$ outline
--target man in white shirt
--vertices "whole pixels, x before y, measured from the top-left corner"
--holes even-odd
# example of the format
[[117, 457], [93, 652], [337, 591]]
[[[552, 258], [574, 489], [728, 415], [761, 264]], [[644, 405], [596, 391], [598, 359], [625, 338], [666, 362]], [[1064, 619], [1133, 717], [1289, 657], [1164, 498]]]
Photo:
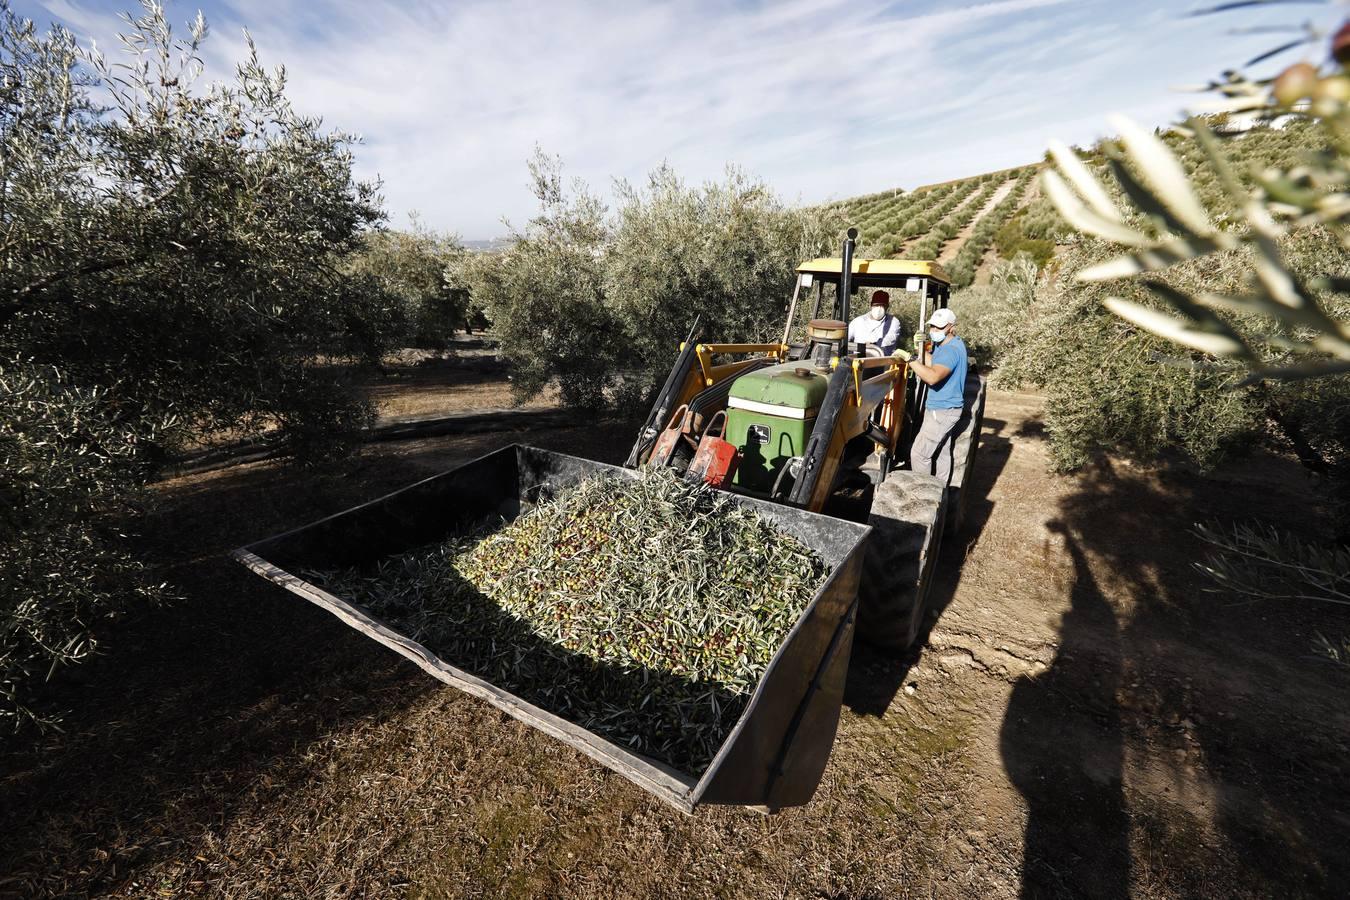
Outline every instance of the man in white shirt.
[[889, 356], [897, 349], [901, 336], [901, 326], [898, 318], [889, 314], [889, 293], [883, 290], [876, 290], [872, 296], [868, 313], [856, 318], [848, 325], [848, 341], [876, 345], [883, 356]]

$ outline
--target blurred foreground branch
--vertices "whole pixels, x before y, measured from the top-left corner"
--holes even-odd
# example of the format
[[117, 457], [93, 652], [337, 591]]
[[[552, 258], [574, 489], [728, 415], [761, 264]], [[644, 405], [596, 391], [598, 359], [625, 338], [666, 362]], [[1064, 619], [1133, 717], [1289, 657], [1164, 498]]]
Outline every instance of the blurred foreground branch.
[[[1321, 68], [1306, 61], [1290, 66], [1274, 79], [1254, 80], [1234, 70], [1205, 88], [1218, 96], [1204, 115], [1193, 116], [1175, 130], [1196, 142], [1204, 165], [1221, 187], [1206, 205], [1179, 159], [1158, 135], [1121, 116], [1111, 119], [1121, 138], [1105, 145], [1110, 180], [1102, 179], [1069, 147], [1056, 143], [1050, 148], [1056, 167], [1043, 174], [1043, 187], [1065, 219], [1077, 230], [1131, 248], [1127, 254], [1078, 273], [1080, 281], [1107, 281], [1165, 270], [1180, 262], [1239, 248], [1251, 251], [1253, 263], [1247, 291], [1233, 294], [1179, 291], [1153, 281], [1144, 282], [1154, 302], [1140, 303], [1113, 296], [1103, 301], [1112, 312], [1135, 325], [1211, 358], [1238, 364], [1251, 373], [1240, 385], [1263, 379], [1298, 379], [1350, 372], [1350, 324], [1327, 309], [1326, 295], [1350, 296], [1350, 286], [1337, 278], [1298, 279], [1282, 256], [1277, 241], [1291, 230], [1323, 224], [1350, 249], [1350, 78], [1344, 65], [1350, 61], [1350, 25], [1348, 21], [1330, 42], [1330, 61]], [[1229, 124], [1233, 115], [1247, 117], [1251, 126], [1281, 127], [1292, 120], [1307, 120], [1317, 128], [1322, 146], [1293, 167], [1271, 167], [1250, 174], [1233, 169], [1212, 126]], [[1304, 39], [1253, 60], [1309, 43]]]

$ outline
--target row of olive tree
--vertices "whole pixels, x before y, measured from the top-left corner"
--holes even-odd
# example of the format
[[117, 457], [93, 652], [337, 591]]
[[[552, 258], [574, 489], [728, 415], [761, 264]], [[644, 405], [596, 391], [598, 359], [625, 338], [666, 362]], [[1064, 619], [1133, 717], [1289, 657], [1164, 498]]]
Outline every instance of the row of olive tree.
[[89, 652], [104, 618], [155, 592], [145, 586], [122, 538], [134, 509], [135, 488], [183, 443], [219, 431], [246, 432], [274, 425], [298, 452], [320, 453], [370, 420], [370, 409], [352, 383], [352, 366], [332, 363], [375, 359], [404, 329], [402, 305], [370, 273], [350, 271], [345, 262], [382, 216], [376, 186], [353, 178], [351, 139], [294, 110], [285, 97], [285, 71], [265, 69], [252, 51], [228, 82], [203, 85], [200, 51], [208, 31], [200, 15], [183, 37], [174, 34], [159, 5], [147, 2], [140, 17], [127, 17], [121, 50], [111, 57], [83, 47], [60, 27], [46, 34], [0, 5], [0, 716], [22, 721], [31, 687], [57, 666]]
[[758, 342], [780, 340], [797, 263], [830, 250], [844, 229], [839, 214], [788, 207], [761, 182], [732, 169], [723, 180], [695, 187], [685, 184], [668, 165], [656, 169], [642, 188], [623, 183], [616, 185], [617, 210], [611, 211], [581, 183], [565, 184], [558, 161], [538, 153], [529, 166], [540, 210], [503, 253], [474, 256], [464, 271], [476, 303], [481, 303], [517, 372], [513, 384], [519, 397], [529, 397], [555, 382], [566, 405], [584, 408], [635, 408], [665, 376], [679, 345], [697, 317], [707, 341]]
[[468, 263], [469, 253], [453, 235], [442, 234], [426, 227], [414, 216], [409, 230], [379, 229], [365, 234], [360, 246], [349, 258], [343, 270], [352, 276], [371, 280], [396, 302], [405, 326], [401, 341], [409, 346], [430, 349], [443, 349], [456, 331], [485, 327], [487, 323], [459, 274]]

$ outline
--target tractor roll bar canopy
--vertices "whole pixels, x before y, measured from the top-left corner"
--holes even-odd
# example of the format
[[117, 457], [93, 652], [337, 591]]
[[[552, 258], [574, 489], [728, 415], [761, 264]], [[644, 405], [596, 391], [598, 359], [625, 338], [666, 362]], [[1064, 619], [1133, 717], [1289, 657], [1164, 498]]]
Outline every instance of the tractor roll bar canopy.
[[[864, 259], [856, 257], [852, 259], [850, 289], [871, 288], [893, 288], [917, 293], [920, 301], [920, 322], [927, 321], [931, 309], [947, 307], [950, 299], [950, 279], [938, 263], [930, 260]], [[816, 319], [820, 314], [821, 287], [828, 283], [838, 288], [841, 279], [843, 263], [841, 257], [810, 259], [797, 267], [798, 276], [811, 274], [816, 286], [816, 296], [811, 316]]]
[[[864, 259], [855, 257], [851, 263], [853, 285], [883, 287], [905, 287], [908, 278], [924, 278], [944, 288], [950, 287], [950, 280], [939, 264], [930, 260]], [[823, 281], [837, 283], [841, 275], [842, 263], [840, 257], [811, 259], [796, 267], [799, 274], [810, 274]]]

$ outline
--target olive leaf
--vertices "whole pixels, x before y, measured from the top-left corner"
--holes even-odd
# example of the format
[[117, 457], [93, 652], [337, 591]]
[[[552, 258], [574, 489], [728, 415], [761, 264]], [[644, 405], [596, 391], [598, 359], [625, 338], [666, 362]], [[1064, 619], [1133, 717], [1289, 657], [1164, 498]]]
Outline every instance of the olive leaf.
[[1214, 228], [1194, 191], [1184, 170], [1174, 155], [1154, 134], [1126, 117], [1113, 115], [1109, 120], [1120, 133], [1128, 154], [1150, 184], [1157, 205], [1169, 210], [1190, 234], [1203, 237], [1213, 234]]
[[1123, 217], [1110, 198], [1106, 191], [1074, 151], [1070, 147], [1059, 141], [1052, 141], [1049, 145], [1049, 151], [1062, 173], [1072, 184], [1079, 194], [1085, 198], [1093, 210], [1106, 219], [1118, 222], [1123, 221]]
[[683, 482], [663, 468], [632, 479], [593, 478], [538, 504], [509, 524], [491, 523], [437, 544], [381, 561], [372, 571], [350, 570], [304, 573], [330, 592], [361, 605], [453, 665], [488, 680], [604, 736], [690, 772], [701, 772], [722, 744], [773, 657], [828, 572], [818, 555], [721, 491]]
[[1073, 192], [1058, 173], [1047, 169], [1041, 176], [1042, 186], [1065, 220], [1079, 230], [1113, 241], [1133, 246], [1145, 247], [1154, 244], [1153, 239], [1119, 222], [1106, 217], [1084, 204]]
[[1183, 318], [1165, 313], [1139, 303], [1116, 297], [1109, 297], [1102, 302], [1118, 316], [1149, 331], [1193, 349], [1219, 356], [1230, 356], [1245, 355], [1247, 350], [1244, 344], [1228, 335], [1203, 330], [1195, 327], [1193, 323]]
[[1224, 245], [1221, 241], [1202, 239], [1192, 240], [1174, 239], [1163, 245], [1141, 250], [1081, 270], [1076, 276], [1079, 281], [1097, 281], [1110, 280], [1146, 272], [1163, 270], [1179, 262], [1210, 254]]

